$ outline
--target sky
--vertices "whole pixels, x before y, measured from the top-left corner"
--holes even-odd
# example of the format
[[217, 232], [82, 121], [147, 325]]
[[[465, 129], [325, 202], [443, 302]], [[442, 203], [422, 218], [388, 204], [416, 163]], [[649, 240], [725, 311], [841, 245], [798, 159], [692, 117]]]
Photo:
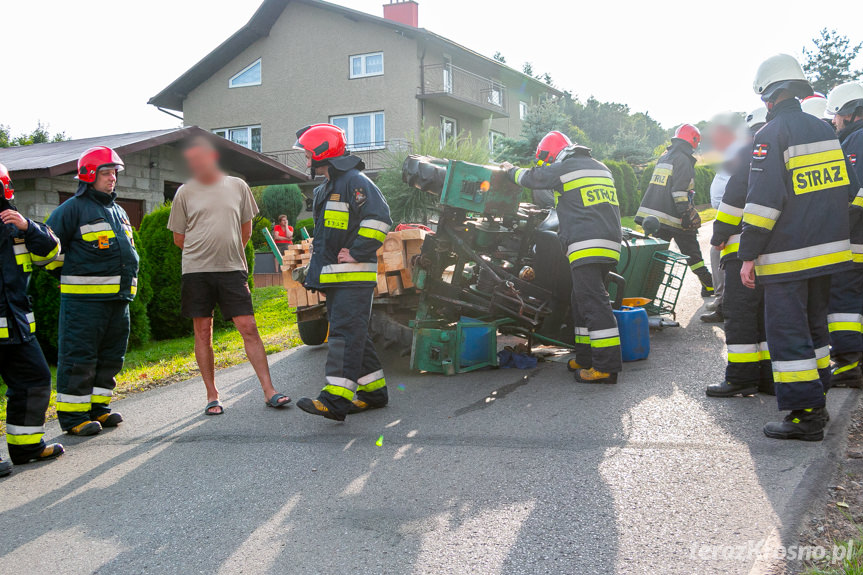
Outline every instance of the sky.
[[[794, 10], [791, 3], [775, 0], [710, 2], [620, 0], [616, 1], [548, 0], [541, 3], [510, 0], [420, 0], [420, 25], [489, 57], [499, 50], [510, 65], [520, 69], [523, 62], [531, 61], [535, 73], [549, 72], [559, 88], [568, 90], [583, 100], [592, 95], [601, 100], [628, 104], [632, 111], [647, 112], [666, 127], [707, 119], [724, 110], [749, 111], [761, 103], [751, 89], [755, 70], [762, 60], [781, 51], [800, 57], [802, 48], [822, 27], [836, 28], [854, 41], [863, 40], [863, 30], [835, 18], [825, 9]], [[262, 0], [0, 0], [0, 20], [3, 24], [2, 85], [0, 92], [0, 124], [11, 126], [13, 134], [32, 130], [40, 120], [53, 132], [61, 131], [74, 138], [178, 126], [180, 122], [145, 103], [244, 24]], [[381, 16], [383, 0], [336, 0], [340, 4]]]

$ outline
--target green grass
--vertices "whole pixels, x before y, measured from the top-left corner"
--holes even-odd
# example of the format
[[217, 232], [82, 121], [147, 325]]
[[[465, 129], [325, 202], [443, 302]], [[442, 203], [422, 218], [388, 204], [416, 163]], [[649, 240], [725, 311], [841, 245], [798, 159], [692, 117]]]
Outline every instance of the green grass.
[[[851, 551], [841, 562], [821, 567], [810, 567], [803, 571], [803, 575], [863, 575], [863, 530], [858, 526], [860, 533], [856, 538], [852, 540]], [[836, 541], [836, 546], [845, 549], [845, 553], [848, 553], [848, 541], [842, 542]]]
[[[643, 231], [641, 227], [634, 222], [634, 216], [625, 216], [620, 218], [622, 227], [629, 228], [639, 232]], [[704, 224], [715, 219], [717, 210], [713, 208], [709, 208], [698, 211]]]
[[[123, 370], [117, 379], [118, 383], [116, 391], [118, 396], [194, 377], [198, 372], [194, 356], [194, 340], [191, 335], [181, 338], [151, 342], [142, 347], [128, 352]], [[300, 345], [300, 341], [297, 330], [295, 312], [289, 308], [284, 289], [279, 286], [253, 289], [252, 296], [258, 328], [268, 355]], [[213, 339], [217, 369], [232, 366], [246, 361], [242, 338], [233, 327], [215, 330]], [[5, 422], [6, 410], [5, 386], [0, 382], [0, 423]], [[49, 417], [54, 415], [54, 393], [52, 393]], [[56, 369], [52, 366], [52, 385], [56, 385]]]

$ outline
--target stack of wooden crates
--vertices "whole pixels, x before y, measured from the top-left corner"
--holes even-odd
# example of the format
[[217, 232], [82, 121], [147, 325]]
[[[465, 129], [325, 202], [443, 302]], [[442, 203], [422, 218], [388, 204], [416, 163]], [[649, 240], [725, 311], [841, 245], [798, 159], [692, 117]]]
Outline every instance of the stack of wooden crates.
[[[378, 262], [377, 285], [374, 293], [376, 297], [400, 295], [414, 288], [411, 272], [411, 262], [415, 255], [419, 255], [427, 232], [421, 229], [405, 229], [400, 231], [390, 232], [382, 246], [377, 253]], [[290, 307], [303, 307], [315, 305], [326, 300], [322, 292], [313, 293], [308, 291], [298, 282], [293, 280], [292, 272], [295, 268], [308, 265], [312, 252], [311, 240], [305, 240], [301, 243], [292, 245], [284, 252], [282, 268], [283, 281], [288, 297]]]

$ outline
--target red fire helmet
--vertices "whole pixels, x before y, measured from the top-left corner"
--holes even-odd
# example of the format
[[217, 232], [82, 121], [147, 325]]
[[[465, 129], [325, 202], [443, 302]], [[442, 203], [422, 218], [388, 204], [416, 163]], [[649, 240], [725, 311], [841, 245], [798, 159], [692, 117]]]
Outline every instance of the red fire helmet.
[[96, 146], [85, 151], [78, 160], [78, 170], [77, 179], [83, 182], [90, 183], [94, 183], [99, 170], [103, 168], [113, 168], [119, 171], [124, 170], [124, 164], [120, 157], [113, 149], [103, 146]]
[[684, 124], [676, 129], [673, 139], [677, 139], [682, 140], [691, 145], [693, 149], [696, 149], [699, 145], [701, 141], [701, 134], [697, 127], [690, 124]]
[[553, 164], [556, 160], [561, 151], [573, 145], [570, 139], [564, 134], [558, 131], [551, 131], [539, 142], [536, 152], [536, 157], [539, 165]]
[[9, 175], [8, 169], [2, 164], [0, 164], [0, 184], [2, 186], [4, 197], [7, 201], [13, 200], [14, 196], [14, 191], [11, 179]]
[[317, 124], [303, 128], [297, 132], [297, 140], [293, 148], [312, 152], [312, 162], [323, 162], [327, 160], [344, 156], [347, 148], [347, 139], [343, 129], [331, 124]]

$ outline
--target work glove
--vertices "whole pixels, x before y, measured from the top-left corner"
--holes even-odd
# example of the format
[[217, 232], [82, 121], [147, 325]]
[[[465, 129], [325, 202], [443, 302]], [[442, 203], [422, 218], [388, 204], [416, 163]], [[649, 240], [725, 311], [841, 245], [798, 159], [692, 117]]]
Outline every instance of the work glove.
[[701, 226], [702, 222], [700, 215], [694, 205], [690, 204], [681, 219], [683, 229], [688, 231], [697, 229]]
[[301, 266], [292, 270], [292, 279], [297, 282], [303, 284], [307, 276], [308, 266]]

